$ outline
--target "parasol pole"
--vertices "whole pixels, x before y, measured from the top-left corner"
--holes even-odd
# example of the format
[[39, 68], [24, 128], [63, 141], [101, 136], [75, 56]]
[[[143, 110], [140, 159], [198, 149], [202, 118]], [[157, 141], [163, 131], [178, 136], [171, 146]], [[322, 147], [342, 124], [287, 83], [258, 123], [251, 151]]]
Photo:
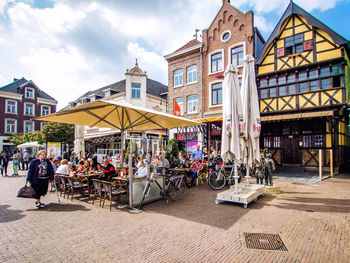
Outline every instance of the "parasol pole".
[[235, 194], [238, 194], [238, 180], [239, 176], [238, 175], [238, 171], [237, 167], [238, 161], [235, 157], [234, 159], [234, 172], [235, 188]]

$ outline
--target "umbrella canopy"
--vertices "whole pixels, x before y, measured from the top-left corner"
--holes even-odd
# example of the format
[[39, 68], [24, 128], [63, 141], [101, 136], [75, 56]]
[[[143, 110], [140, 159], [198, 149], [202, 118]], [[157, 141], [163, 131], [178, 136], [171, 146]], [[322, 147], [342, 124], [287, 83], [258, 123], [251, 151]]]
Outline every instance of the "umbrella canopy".
[[242, 83], [243, 105], [243, 118], [244, 122], [243, 127], [243, 132], [245, 140], [245, 146], [244, 148], [248, 150], [245, 154], [247, 158], [248, 167], [252, 167], [255, 160], [260, 162], [260, 158], [259, 139], [261, 129], [259, 105], [256, 82], [254, 63], [254, 59], [252, 55], [246, 55], [244, 62], [244, 69]]
[[43, 144], [39, 144], [38, 141], [33, 141], [35, 142], [29, 142], [18, 145], [17, 148], [34, 148], [38, 147], [38, 148], [42, 147], [43, 149], [44, 145]]
[[95, 127], [115, 128], [122, 131], [127, 130], [135, 130], [140, 131], [144, 130], [161, 129], [191, 126], [202, 125], [201, 123], [172, 115], [137, 106], [124, 102], [118, 102], [102, 100], [98, 100], [77, 107], [61, 111], [48, 115], [36, 118], [35, 120], [56, 122]]
[[223, 121], [222, 136], [221, 153], [223, 157], [228, 157], [232, 160], [233, 156], [236, 160], [240, 160], [242, 153], [241, 151], [240, 126], [241, 128], [240, 121], [243, 121], [242, 117], [243, 113], [241, 98], [238, 79], [238, 72], [236, 67], [229, 63], [226, 68], [224, 76], [223, 91], [224, 104], [223, 105]]

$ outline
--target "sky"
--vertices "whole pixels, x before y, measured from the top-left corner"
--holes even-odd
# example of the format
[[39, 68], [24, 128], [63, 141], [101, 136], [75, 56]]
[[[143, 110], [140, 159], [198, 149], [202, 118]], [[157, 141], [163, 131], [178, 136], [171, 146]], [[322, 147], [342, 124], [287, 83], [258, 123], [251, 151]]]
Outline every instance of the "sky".
[[[11, 83], [15, 77], [34, 81], [40, 88], [58, 101], [57, 109], [61, 109], [89, 90], [94, 90], [124, 79], [126, 70], [133, 67], [137, 57], [140, 68], [147, 72], [148, 77], [167, 85], [167, 63], [163, 56], [176, 50], [192, 39], [195, 29], [207, 29], [222, 5], [222, 0], [116, 0], [0, 0], [0, 87]], [[350, 31], [347, 27], [350, 8], [350, 0], [296, 0], [295, 2], [345, 38], [350, 40]], [[253, 9], [255, 23], [266, 40], [288, 5], [289, 0], [231, 0], [231, 4], [245, 12]]]

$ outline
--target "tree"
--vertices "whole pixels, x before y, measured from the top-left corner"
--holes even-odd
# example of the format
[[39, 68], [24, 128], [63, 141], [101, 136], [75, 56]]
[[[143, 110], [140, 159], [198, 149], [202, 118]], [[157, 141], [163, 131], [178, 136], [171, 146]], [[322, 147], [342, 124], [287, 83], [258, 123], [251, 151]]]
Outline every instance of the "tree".
[[168, 140], [168, 143], [165, 148], [166, 152], [165, 154], [166, 160], [167, 158], [169, 162], [171, 167], [176, 167], [180, 164], [178, 156], [179, 152], [178, 147], [178, 143], [176, 139], [175, 138]]
[[36, 131], [32, 133], [18, 134], [14, 134], [9, 137], [9, 141], [16, 146], [17, 146], [23, 143], [38, 141], [39, 144], [41, 144], [45, 141], [44, 136], [44, 134], [40, 131]]
[[49, 123], [45, 125], [42, 131], [44, 135], [46, 141], [51, 142], [60, 142], [64, 143], [69, 144], [73, 143], [75, 138], [74, 135], [74, 125], [62, 123], [50, 122]]

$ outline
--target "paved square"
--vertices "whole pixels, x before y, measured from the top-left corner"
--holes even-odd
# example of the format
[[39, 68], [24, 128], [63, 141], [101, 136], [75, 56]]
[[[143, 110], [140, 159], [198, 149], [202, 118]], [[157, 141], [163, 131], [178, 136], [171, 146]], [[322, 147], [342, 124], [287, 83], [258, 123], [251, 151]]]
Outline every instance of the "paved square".
[[[281, 193], [277, 196], [267, 195], [250, 204], [247, 209], [231, 203], [215, 205], [214, 201], [217, 193], [205, 185], [187, 189], [183, 200], [166, 204], [162, 200], [145, 206], [145, 211], [141, 213], [126, 209], [119, 210], [114, 207], [110, 213], [108, 206], [103, 209], [99, 208], [98, 204], [76, 199], [72, 202], [66, 199], [58, 204], [56, 194], [49, 194], [42, 200], [47, 204], [45, 208], [38, 210], [34, 207], [34, 200], [16, 198], [17, 191], [25, 183], [25, 177], [0, 177], [0, 262], [158, 262], [326, 262], [350, 262], [349, 252], [350, 204], [350, 175], [340, 175], [333, 179], [328, 179], [320, 183], [304, 183], [276, 180], [275, 184], [281, 187]], [[245, 232], [278, 234], [289, 251], [267, 251], [247, 248], [244, 237]]]

